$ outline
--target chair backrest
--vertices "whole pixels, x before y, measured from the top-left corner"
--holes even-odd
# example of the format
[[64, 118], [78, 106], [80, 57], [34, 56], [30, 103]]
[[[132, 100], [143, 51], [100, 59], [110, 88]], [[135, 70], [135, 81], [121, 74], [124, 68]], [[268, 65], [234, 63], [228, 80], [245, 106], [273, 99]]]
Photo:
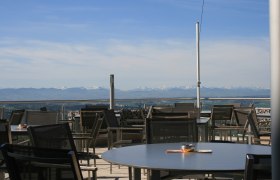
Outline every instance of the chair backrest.
[[0, 119], [4, 119], [4, 112], [5, 108], [1, 107], [0, 108]]
[[246, 157], [246, 162], [244, 174], [244, 180], [248, 180], [265, 179], [272, 179], [272, 174], [271, 155], [250, 154], [249, 154], [247, 154]]
[[191, 111], [193, 115], [194, 114], [195, 108], [192, 110], [188, 111], [187, 109], [179, 107], [165, 106], [151, 106], [149, 112], [149, 114], [147, 118], [152, 118], [164, 116], [189, 116], [189, 114]]
[[113, 128], [111, 127], [117, 128], [115, 127], [120, 127], [118, 120], [113, 109], [109, 109], [111, 110], [105, 110], [104, 113], [104, 118], [107, 125], [107, 126]]
[[90, 136], [91, 137], [92, 137], [87, 144], [88, 144], [88, 148], [89, 147], [93, 146], [91, 145], [95, 146], [97, 139], [97, 138], [99, 134], [99, 132], [103, 122], [103, 118], [97, 118], [97, 119], [94, 125], [93, 126]]
[[101, 109], [89, 108], [81, 108], [80, 113], [80, 124], [82, 132], [86, 132], [85, 133], [92, 130], [92, 128], [96, 122], [97, 118], [99, 118], [103, 116], [103, 111], [105, 111]]
[[255, 138], [260, 139], [260, 134], [257, 122], [257, 118], [255, 113], [256, 113], [254, 109], [248, 114], [248, 124], [250, 125], [251, 131], [253, 134]]
[[143, 125], [145, 121], [145, 109], [140, 108], [138, 109], [129, 109], [123, 108], [125, 109], [121, 109], [120, 114], [120, 124], [121, 126], [138, 125]]
[[216, 105], [212, 107], [211, 114], [211, 123], [212, 127], [214, 127], [218, 125], [227, 124], [227, 122], [232, 120], [233, 105]]
[[13, 110], [9, 119], [10, 125], [17, 125], [22, 123], [20, 122], [22, 122], [25, 111], [26, 110], [23, 109], [19, 110]]
[[30, 126], [28, 127], [28, 131], [32, 145], [38, 147], [43, 148], [64, 149], [72, 150], [75, 152], [77, 152], [71, 132], [70, 128], [68, 124], [69, 123], [63, 123], [61, 124], [55, 124], [39, 126]]
[[11, 132], [10, 126], [8, 120], [2, 119], [0, 121], [0, 144], [8, 143], [12, 143]]
[[253, 122], [254, 120], [254, 124], [255, 124], [257, 129], [259, 130], [260, 129], [259, 124], [259, 123], [256, 110], [254, 105], [253, 107], [252, 105], [252, 111], [251, 111]]
[[195, 109], [195, 103], [174, 103], [175, 110], [176, 109], [183, 109], [189, 111], [191, 111]]
[[234, 108], [233, 113], [234, 111], [234, 116], [236, 121], [236, 125], [239, 126], [243, 126], [247, 128], [248, 124], [248, 114], [251, 113], [252, 109], [251, 107], [236, 107], [238, 108]]
[[146, 135], [147, 143], [149, 144], [158, 143], [162, 143], [183, 142], [197, 142], [198, 140], [196, 118], [174, 118], [176, 119], [170, 118], [169, 119], [163, 118], [147, 118], [146, 121]]
[[240, 107], [240, 104], [236, 104], [238, 103], [234, 104], [214, 104], [213, 107]]
[[44, 125], [53, 124], [57, 124], [58, 122], [59, 113], [56, 111], [36, 111], [30, 110], [32, 111], [26, 111], [26, 115], [25, 120], [26, 118], [26, 124], [29, 125]]
[[[87, 105], [83, 108], [81, 108], [80, 113], [81, 126], [82, 130], [89, 129], [91, 129], [93, 126], [96, 116], [103, 117], [103, 112], [104, 110], [108, 110], [110, 108], [106, 105]], [[107, 127], [105, 122], [104, 121], [101, 127], [102, 129], [106, 129]]]
[[68, 179], [81, 180], [83, 179], [81, 171], [76, 157], [74, 152], [68, 150], [54, 149], [40, 148], [28, 146], [18, 145], [6, 144], [1, 147], [1, 150], [4, 156], [10, 179], [13, 180], [17, 180], [40, 179]]

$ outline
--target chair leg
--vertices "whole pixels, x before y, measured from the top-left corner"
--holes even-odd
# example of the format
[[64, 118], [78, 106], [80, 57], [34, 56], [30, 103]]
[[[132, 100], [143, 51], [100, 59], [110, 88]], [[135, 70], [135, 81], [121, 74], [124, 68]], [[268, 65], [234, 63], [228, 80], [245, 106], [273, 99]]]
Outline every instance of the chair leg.
[[[94, 144], [93, 150], [93, 154], [96, 155], [95, 146]], [[96, 158], [94, 158], [94, 166], [96, 166]]]
[[0, 172], [0, 180], [4, 180], [5, 178], [5, 173], [1, 171]]
[[128, 167], [129, 180], [132, 180], [132, 168], [130, 167]]

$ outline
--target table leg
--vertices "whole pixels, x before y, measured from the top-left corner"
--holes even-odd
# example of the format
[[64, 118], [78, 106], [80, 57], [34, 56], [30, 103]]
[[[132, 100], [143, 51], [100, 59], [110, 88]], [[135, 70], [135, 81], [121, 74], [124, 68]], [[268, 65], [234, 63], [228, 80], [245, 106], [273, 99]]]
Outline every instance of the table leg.
[[252, 141], [253, 137], [251, 127], [249, 123], [248, 128], [248, 144], [252, 144]]
[[150, 180], [160, 180], [161, 179], [160, 176], [160, 171], [158, 170], [151, 170], [151, 175]]
[[133, 168], [133, 180], [141, 180], [141, 169], [139, 168]]
[[4, 172], [0, 172], [0, 180], [4, 180], [5, 178], [5, 173]]
[[205, 132], [204, 137], [205, 138], [204, 142], [208, 142], [209, 141], [208, 137], [209, 139], [208, 134], [208, 124], [207, 124], [205, 125], [204, 126], [204, 134]]
[[201, 142], [208, 142], [208, 125], [206, 124], [199, 124], [198, 127], [198, 131], [199, 139], [201, 136]]

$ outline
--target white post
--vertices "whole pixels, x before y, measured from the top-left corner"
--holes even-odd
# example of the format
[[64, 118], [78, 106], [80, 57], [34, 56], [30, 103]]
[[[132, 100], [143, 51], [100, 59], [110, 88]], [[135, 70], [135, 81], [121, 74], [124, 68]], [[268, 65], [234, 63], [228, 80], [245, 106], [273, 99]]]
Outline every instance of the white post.
[[271, 104], [272, 138], [272, 180], [280, 180], [280, 173], [279, 169], [280, 165], [280, 113], [280, 11], [280, 0], [270, 0], [270, 34], [271, 56]]
[[114, 89], [114, 76], [112, 73], [110, 76], [110, 109], [114, 109], [115, 104]]
[[200, 35], [199, 22], [197, 22], [196, 25], [196, 48], [197, 52], [196, 50], [197, 60], [197, 102], [198, 114], [197, 114], [199, 119], [200, 116], [200, 109], [201, 111], [200, 102], [200, 83], [201, 85], [200, 78]]

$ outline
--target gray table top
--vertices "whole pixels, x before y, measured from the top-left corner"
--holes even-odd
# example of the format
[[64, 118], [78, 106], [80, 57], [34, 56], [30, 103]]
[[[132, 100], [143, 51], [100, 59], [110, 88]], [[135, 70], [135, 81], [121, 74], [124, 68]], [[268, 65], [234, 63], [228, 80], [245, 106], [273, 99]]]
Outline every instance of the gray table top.
[[220, 172], [239, 171], [243, 171], [245, 167], [245, 159], [247, 153], [258, 154], [271, 154], [271, 147], [267, 146], [254, 145], [229, 143], [194, 143], [197, 150], [212, 150], [212, 153], [200, 153], [196, 152], [180, 153], [166, 153], [166, 150], [171, 149], [179, 149], [183, 143], [169, 143], [165, 144], [146, 144], [142, 145], [130, 146], [119, 148], [114, 149], [107, 151], [102, 154], [102, 158], [107, 161], [112, 163], [129, 166], [137, 168], [144, 168], [158, 170], [182, 170], [186, 171], [209, 172]]

